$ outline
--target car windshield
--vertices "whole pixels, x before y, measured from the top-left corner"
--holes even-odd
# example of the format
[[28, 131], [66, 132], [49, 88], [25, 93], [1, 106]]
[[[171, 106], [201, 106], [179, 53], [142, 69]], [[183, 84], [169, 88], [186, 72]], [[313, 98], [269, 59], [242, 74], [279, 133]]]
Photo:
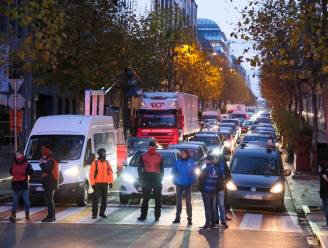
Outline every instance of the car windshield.
[[275, 158], [269, 157], [264, 157], [242, 156], [235, 156], [235, 157], [232, 162], [231, 171], [231, 173], [239, 174], [256, 175], [274, 176], [278, 176], [279, 174], [279, 169], [278, 162]]
[[141, 127], [148, 128], [153, 128], [166, 127], [171, 128], [176, 127], [177, 123], [177, 120], [176, 111], [166, 110], [151, 111], [149, 110], [141, 110], [140, 115], [140, 122]]
[[44, 146], [50, 146], [52, 151], [59, 160], [75, 160], [80, 159], [84, 141], [84, 136], [80, 135], [39, 135], [37, 136], [33, 136], [30, 138], [26, 153], [26, 158], [29, 160], [39, 160], [41, 157], [41, 148]]
[[215, 145], [219, 145], [220, 143], [220, 141], [218, 137], [212, 136], [196, 136], [192, 138], [191, 137], [191, 141], [198, 141], [203, 142], [208, 146]]
[[250, 142], [254, 141], [265, 142], [267, 143], [268, 141], [268, 137], [264, 136], [258, 136], [246, 135], [243, 140], [245, 142]]
[[129, 148], [148, 148], [149, 144], [152, 140], [148, 139], [141, 139], [139, 140], [135, 139], [131, 139], [133, 140], [129, 140], [128, 145]]
[[[173, 152], [166, 152], [164, 153], [159, 153], [161, 154], [163, 158], [164, 168], [172, 168], [176, 161], [176, 154]], [[134, 167], [138, 167], [140, 163], [141, 157], [141, 155], [144, 153], [139, 152], [134, 155], [129, 164], [129, 166]]]
[[230, 138], [230, 134], [228, 133], [220, 133], [220, 136], [223, 141], [231, 139]]
[[207, 120], [217, 120], [218, 117], [214, 115], [203, 115], [203, 117], [202, 117], [204, 121]]
[[246, 114], [233, 114], [232, 113], [231, 118], [236, 119], [240, 119], [238, 118], [242, 119], [246, 119]]

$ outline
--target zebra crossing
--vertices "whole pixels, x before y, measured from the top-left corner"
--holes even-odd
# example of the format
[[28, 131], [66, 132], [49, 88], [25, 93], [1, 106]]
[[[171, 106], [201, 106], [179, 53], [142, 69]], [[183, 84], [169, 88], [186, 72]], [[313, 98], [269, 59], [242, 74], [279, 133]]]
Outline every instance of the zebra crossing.
[[[194, 225], [191, 227], [187, 227], [187, 220], [185, 211], [183, 211], [180, 225], [173, 225], [172, 222], [175, 217], [175, 207], [165, 206], [162, 209], [161, 219], [157, 222], [154, 221], [154, 208], [149, 208], [148, 218], [143, 222], [136, 221], [141, 209], [137, 206], [122, 206], [115, 204], [109, 204], [105, 214], [109, 217], [105, 219], [100, 218], [96, 219], [91, 219], [91, 206], [83, 207], [60, 206], [56, 207], [56, 221], [52, 224], [100, 224], [123, 225], [146, 225], [158, 227], [175, 228], [181, 228], [193, 230], [199, 229], [205, 222], [204, 210], [203, 207], [197, 206], [193, 208], [193, 221]], [[267, 231], [274, 232], [297, 233], [301, 233], [302, 229], [298, 224], [297, 214], [287, 213], [280, 215], [268, 213], [254, 213], [237, 211], [229, 223], [229, 229], [234, 229], [254, 231]], [[47, 212], [46, 207], [32, 207], [30, 210], [30, 220], [25, 220], [25, 213], [22, 208], [17, 214], [17, 223], [21, 224], [38, 223], [42, 224], [41, 220], [46, 216]], [[8, 223], [11, 210], [11, 206], [0, 206], [0, 222], [4, 223]]]

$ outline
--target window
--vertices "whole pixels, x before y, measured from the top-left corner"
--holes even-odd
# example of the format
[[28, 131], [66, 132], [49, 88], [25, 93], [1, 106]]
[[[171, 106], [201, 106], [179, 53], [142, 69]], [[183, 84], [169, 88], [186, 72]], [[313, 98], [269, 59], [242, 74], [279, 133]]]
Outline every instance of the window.
[[233, 160], [231, 169], [231, 173], [240, 174], [257, 175], [274, 176], [278, 176], [280, 171], [279, 165], [279, 161], [277, 161], [277, 159], [270, 157], [264, 157], [242, 156], [236, 156]]
[[90, 159], [92, 155], [93, 157], [92, 153], [93, 155], [92, 150], [91, 139], [88, 139], [87, 145], [86, 149], [84, 166], [90, 165], [88, 163], [88, 162]]
[[115, 142], [114, 133], [112, 132], [108, 132], [104, 133], [99, 133], [94, 135], [95, 150], [97, 153], [98, 149], [102, 148], [106, 150], [106, 155], [110, 155], [114, 153], [115, 151]]

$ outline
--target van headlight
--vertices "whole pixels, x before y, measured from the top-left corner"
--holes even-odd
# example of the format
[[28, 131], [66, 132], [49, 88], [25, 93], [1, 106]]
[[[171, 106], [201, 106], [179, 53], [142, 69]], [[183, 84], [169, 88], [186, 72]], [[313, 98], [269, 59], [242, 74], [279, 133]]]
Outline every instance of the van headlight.
[[79, 172], [79, 168], [76, 166], [69, 168], [64, 171], [64, 175], [65, 175], [69, 177], [74, 177], [78, 176]]
[[230, 181], [228, 182], [227, 182], [226, 186], [228, 190], [233, 191], [237, 191], [237, 188], [235, 184], [231, 181]]
[[280, 183], [275, 184], [272, 188], [271, 187], [270, 193], [275, 193], [273, 194], [281, 193], [283, 190], [283, 185]]
[[196, 176], [200, 176], [201, 174], [201, 169], [199, 168], [195, 168], [194, 172]]
[[167, 175], [166, 177], [165, 175], [162, 181], [164, 183], [172, 183], [173, 179], [173, 176], [171, 175]]
[[129, 174], [125, 173], [123, 174], [122, 175], [122, 180], [126, 181], [127, 182], [132, 184], [133, 183], [137, 180], [132, 176]]

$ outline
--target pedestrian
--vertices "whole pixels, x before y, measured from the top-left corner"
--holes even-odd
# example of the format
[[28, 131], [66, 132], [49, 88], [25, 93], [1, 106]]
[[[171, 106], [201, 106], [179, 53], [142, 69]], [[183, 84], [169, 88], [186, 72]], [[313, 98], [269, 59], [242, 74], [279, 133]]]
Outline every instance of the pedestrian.
[[328, 166], [327, 161], [326, 163], [322, 163], [319, 167], [320, 181], [320, 198], [322, 199], [323, 207], [324, 212], [326, 220], [326, 224], [323, 226], [321, 227], [324, 229], [328, 229]]
[[192, 226], [192, 211], [191, 196], [192, 186], [196, 179], [195, 174], [195, 162], [189, 158], [189, 154], [188, 150], [181, 150], [179, 159], [177, 160], [175, 164], [172, 168], [173, 181], [176, 186], [177, 203], [176, 208], [176, 217], [172, 224], [176, 224], [180, 223], [181, 214], [182, 210], [182, 202], [183, 194], [185, 194], [186, 202], [186, 206], [188, 226]]
[[110, 164], [106, 159], [106, 150], [102, 148], [97, 150], [98, 159], [94, 161], [91, 166], [89, 176], [91, 185], [94, 190], [94, 195], [92, 205], [92, 219], [96, 219], [98, 214], [98, 206], [99, 198], [101, 198], [101, 203], [99, 212], [99, 216], [103, 218], [108, 218], [105, 214], [106, 209], [107, 205], [107, 201], [108, 187], [112, 188], [113, 180], [113, 173], [112, 168]]
[[28, 163], [23, 153], [18, 151], [15, 156], [13, 164], [10, 170], [10, 174], [12, 175], [12, 180], [13, 200], [13, 204], [11, 214], [9, 218], [12, 222], [16, 222], [16, 212], [18, 207], [19, 201], [20, 196], [22, 196], [24, 204], [25, 214], [26, 220], [30, 219], [29, 211], [30, 207], [29, 194], [29, 176], [33, 174], [33, 170], [31, 164]]
[[219, 172], [218, 168], [215, 164], [214, 157], [211, 155], [207, 155], [206, 160], [206, 167], [203, 169], [199, 178], [199, 188], [202, 194], [203, 202], [204, 202], [205, 214], [206, 221], [204, 226], [202, 227], [203, 229], [214, 228], [212, 229], [219, 227], [216, 225], [217, 213], [217, 204], [216, 200], [217, 192], [217, 188], [219, 180]]
[[138, 174], [142, 184], [143, 198], [140, 217], [137, 219], [140, 221], [144, 221], [147, 217], [148, 209], [148, 205], [151, 193], [153, 192], [155, 200], [155, 221], [158, 222], [161, 215], [161, 200], [162, 182], [164, 171], [163, 158], [156, 150], [156, 143], [152, 141], [149, 145], [148, 151], [143, 154], [140, 160], [140, 163], [138, 169]]
[[228, 228], [228, 226], [226, 222], [227, 219], [226, 212], [227, 205], [226, 200], [226, 193], [225, 186], [227, 181], [231, 179], [231, 175], [230, 174], [229, 169], [225, 161], [224, 156], [219, 156], [216, 161], [215, 161], [219, 171], [219, 175], [217, 189], [217, 196], [216, 200], [217, 206], [217, 218], [216, 223], [219, 224], [221, 220], [221, 225], [226, 228]]
[[41, 149], [41, 153], [42, 157], [40, 161], [40, 166], [42, 171], [41, 180], [42, 178], [42, 183], [45, 193], [45, 198], [48, 210], [48, 214], [47, 217], [42, 220], [42, 222], [53, 222], [56, 220], [55, 215], [55, 204], [54, 199], [55, 191], [58, 190], [59, 184], [59, 163], [58, 159], [56, 159], [49, 146], [43, 146]]

